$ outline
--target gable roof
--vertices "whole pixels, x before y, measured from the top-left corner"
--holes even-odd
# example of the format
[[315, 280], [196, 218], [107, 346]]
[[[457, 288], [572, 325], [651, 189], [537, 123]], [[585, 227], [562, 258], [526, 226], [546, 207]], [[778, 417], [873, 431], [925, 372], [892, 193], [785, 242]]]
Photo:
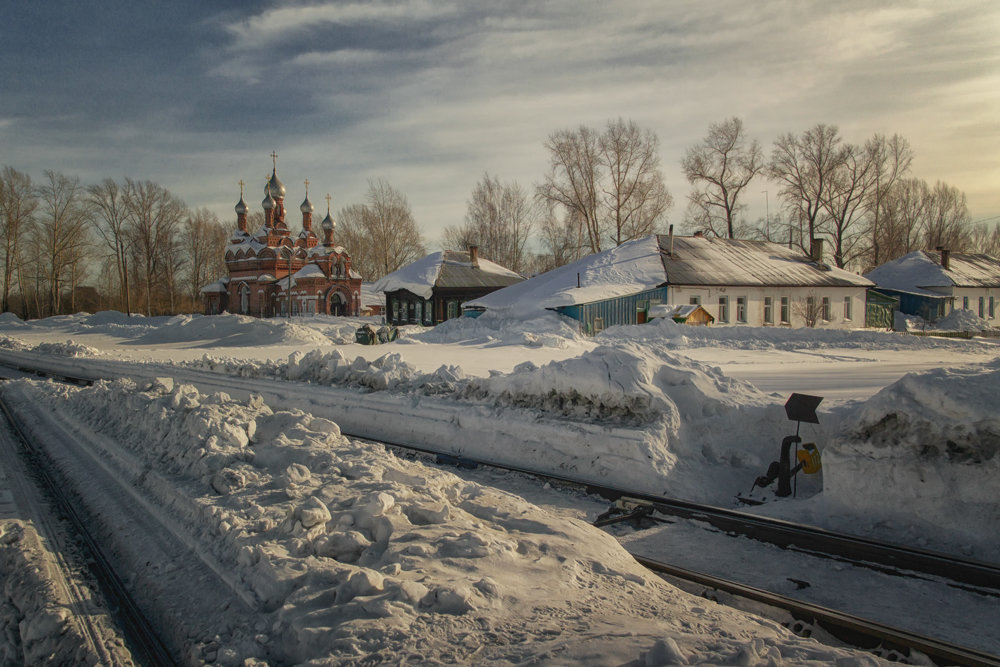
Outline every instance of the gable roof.
[[806, 287], [829, 287], [872, 286], [871, 281], [848, 271], [814, 262], [800, 250], [771, 242], [703, 237], [674, 237], [672, 254], [669, 236], [660, 235], [659, 239], [662, 259], [668, 283], [672, 285]]
[[518, 274], [488, 260], [478, 257], [478, 266], [473, 267], [469, 252], [461, 251], [440, 251], [428, 255], [383, 277], [375, 283], [374, 289], [383, 292], [406, 290], [424, 299], [431, 299], [434, 287], [447, 288], [485, 287], [500, 288], [521, 282], [525, 279]]
[[928, 290], [957, 287], [1000, 287], [1000, 259], [988, 255], [978, 254], [949, 253], [949, 269], [945, 269], [941, 264], [941, 251], [918, 250], [881, 265], [865, 275], [881, 288], [920, 294]]
[[873, 282], [844, 270], [817, 264], [799, 250], [768, 242], [698, 237], [673, 236], [673, 253], [670, 247], [670, 236], [650, 235], [592, 255], [480, 298], [467, 302], [465, 306], [511, 310], [516, 313], [569, 306], [634, 294], [666, 285], [689, 286], [762, 286], [871, 287]]

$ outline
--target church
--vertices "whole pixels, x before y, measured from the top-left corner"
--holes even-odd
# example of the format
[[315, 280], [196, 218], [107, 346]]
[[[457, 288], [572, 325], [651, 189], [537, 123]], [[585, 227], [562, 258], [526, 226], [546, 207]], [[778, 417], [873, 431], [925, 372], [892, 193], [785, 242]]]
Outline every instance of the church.
[[307, 179], [305, 198], [299, 208], [302, 215], [302, 230], [294, 238], [286, 220], [285, 198], [287, 190], [276, 173], [276, 154], [272, 153], [273, 171], [265, 186], [262, 204], [264, 219], [262, 226], [252, 233], [248, 229], [248, 207], [244, 201], [242, 180], [240, 200], [235, 207], [237, 226], [225, 250], [225, 259], [228, 275], [201, 288], [207, 314], [232, 313], [263, 317], [315, 314], [355, 316], [361, 312], [361, 275], [352, 270], [350, 254], [344, 248], [334, 244], [335, 223], [330, 213], [330, 198], [327, 194], [327, 214], [320, 224], [321, 241], [312, 228], [313, 204], [309, 201]]

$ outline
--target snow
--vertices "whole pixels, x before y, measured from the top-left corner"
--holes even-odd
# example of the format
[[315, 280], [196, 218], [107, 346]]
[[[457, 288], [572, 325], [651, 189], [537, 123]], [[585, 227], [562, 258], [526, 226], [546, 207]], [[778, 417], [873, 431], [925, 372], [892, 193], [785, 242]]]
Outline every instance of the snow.
[[[1000, 388], [1000, 347], [988, 340], [937, 339], [889, 332], [737, 327], [690, 327], [668, 320], [608, 329], [596, 338], [582, 338], [573, 322], [551, 312], [490, 311], [477, 318], [458, 318], [431, 329], [405, 327], [395, 343], [362, 347], [351, 342], [359, 324], [376, 320], [322, 317], [262, 320], [233, 315], [129, 318], [117, 313], [81, 314], [25, 323], [10, 315], [0, 318], [0, 363], [42, 363], [62, 373], [87, 372], [120, 379], [83, 389], [23, 380], [9, 383], [3, 394], [25, 406], [45, 406], [37, 420], [62, 419], [73, 429], [94, 431], [111, 459], [133, 461], [121, 476], [179, 521], [180, 529], [245, 585], [266, 629], [243, 629], [224, 614], [192, 641], [219, 657], [294, 662], [406, 661], [527, 664], [805, 663], [865, 664], [863, 655], [792, 636], [775, 623], [691, 597], [640, 569], [611, 536], [588, 525], [600, 508], [503, 474], [443, 470], [341, 432], [418, 445], [459, 457], [476, 458], [728, 507], [777, 456], [780, 438], [794, 431], [781, 406], [793, 390], [825, 396], [818, 425], [801, 424], [803, 438], [820, 444], [823, 474], [799, 480], [798, 497], [756, 509], [765, 514], [995, 561], [1000, 542], [1000, 423], [993, 399]], [[840, 594], [876, 585], [860, 577], [828, 586]], [[982, 613], [991, 603], [969, 602], [948, 614]], [[678, 551], [696, 541], [679, 527], [673, 538]], [[908, 604], [889, 600], [882, 613], [900, 613]]]
[[[373, 289], [379, 292], [390, 292], [400, 290], [406, 290], [424, 299], [430, 299], [442, 267], [446, 263], [469, 267], [471, 263], [457, 261], [448, 257], [450, 251], [438, 251], [427, 255], [380, 279], [374, 284]], [[478, 258], [478, 269], [484, 273], [521, 278], [518, 274], [486, 259]]]
[[612, 249], [588, 256], [576, 262], [560, 267], [466, 303], [465, 307], [482, 307], [487, 309], [504, 311], [515, 317], [533, 317], [546, 309], [600, 300], [639, 292], [657, 287], [665, 282], [666, 277], [661, 259], [657, 237], [653, 235], [625, 243]]

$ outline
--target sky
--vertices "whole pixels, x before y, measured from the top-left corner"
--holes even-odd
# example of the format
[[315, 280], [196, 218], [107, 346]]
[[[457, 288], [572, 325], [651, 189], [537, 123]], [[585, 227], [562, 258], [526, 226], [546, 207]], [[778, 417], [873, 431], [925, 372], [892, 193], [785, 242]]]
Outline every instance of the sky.
[[[47, 168], [94, 183], [105, 178], [152, 180], [195, 207], [206, 207], [232, 225], [243, 179], [250, 211], [259, 210], [274, 151], [295, 228], [307, 178], [317, 213], [324, 215], [327, 192], [333, 211], [363, 200], [369, 179], [384, 178], [406, 195], [430, 248], [435, 249], [444, 227], [462, 223], [471, 190], [486, 172], [532, 191], [549, 169], [545, 140], [554, 131], [585, 126], [600, 128], [611, 118], [628, 118], [658, 134], [663, 175], [675, 202], [668, 221], [681, 223], [690, 186], [679, 168], [684, 151], [704, 138], [710, 124], [736, 115], [769, 155], [774, 139], [822, 123], [838, 126], [845, 140], [859, 143], [876, 133], [904, 135], [916, 152], [911, 174], [932, 184], [939, 179], [966, 192], [972, 220], [1000, 221], [1000, 3], [991, 0], [947, 2], [698, 2], [508, 2], [472, 3], [420, 0], [397, 2], [111, 1], [95, 4], [54, 0], [7, 3], [0, 31], [0, 161], [39, 179]], [[749, 220], [778, 210], [777, 185], [762, 179], [746, 190]]]

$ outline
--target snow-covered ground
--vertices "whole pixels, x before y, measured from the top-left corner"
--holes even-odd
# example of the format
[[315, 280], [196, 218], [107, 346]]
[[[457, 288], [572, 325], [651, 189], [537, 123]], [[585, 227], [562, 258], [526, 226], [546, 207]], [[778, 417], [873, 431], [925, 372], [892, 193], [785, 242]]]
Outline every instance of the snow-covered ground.
[[321, 317], [263, 321], [238, 316], [141, 318], [99, 312], [24, 323], [9, 315], [0, 316], [0, 363], [32, 362], [69, 373], [126, 378], [83, 390], [19, 380], [4, 395], [78, 428], [98, 433], [123, 474], [153, 499], [165, 484], [188, 500], [169, 504], [175, 521], [241, 581], [266, 627], [190, 639], [211, 646], [214, 659], [352, 662], [369, 653], [384, 661], [582, 664], [833, 662], [850, 653], [793, 637], [775, 624], [690, 597], [648, 575], [607, 535], [585, 524], [599, 511], [590, 500], [560, 501], [511, 477], [445, 471], [342, 435], [342, 431], [677, 497], [729, 506], [776, 457], [781, 436], [794, 432], [781, 407], [792, 391], [824, 396], [818, 425], [802, 424], [803, 439], [818, 442], [824, 456], [822, 475], [800, 479], [797, 498], [763, 506], [756, 511], [994, 561], [1000, 542], [1000, 428], [994, 398], [1000, 386], [1000, 348], [988, 339], [952, 340], [880, 332], [688, 327], [662, 321], [581, 338], [571, 322], [552, 315], [519, 322], [491, 316], [448, 322], [434, 329], [406, 328], [395, 343], [366, 347], [351, 342], [360, 320]]

